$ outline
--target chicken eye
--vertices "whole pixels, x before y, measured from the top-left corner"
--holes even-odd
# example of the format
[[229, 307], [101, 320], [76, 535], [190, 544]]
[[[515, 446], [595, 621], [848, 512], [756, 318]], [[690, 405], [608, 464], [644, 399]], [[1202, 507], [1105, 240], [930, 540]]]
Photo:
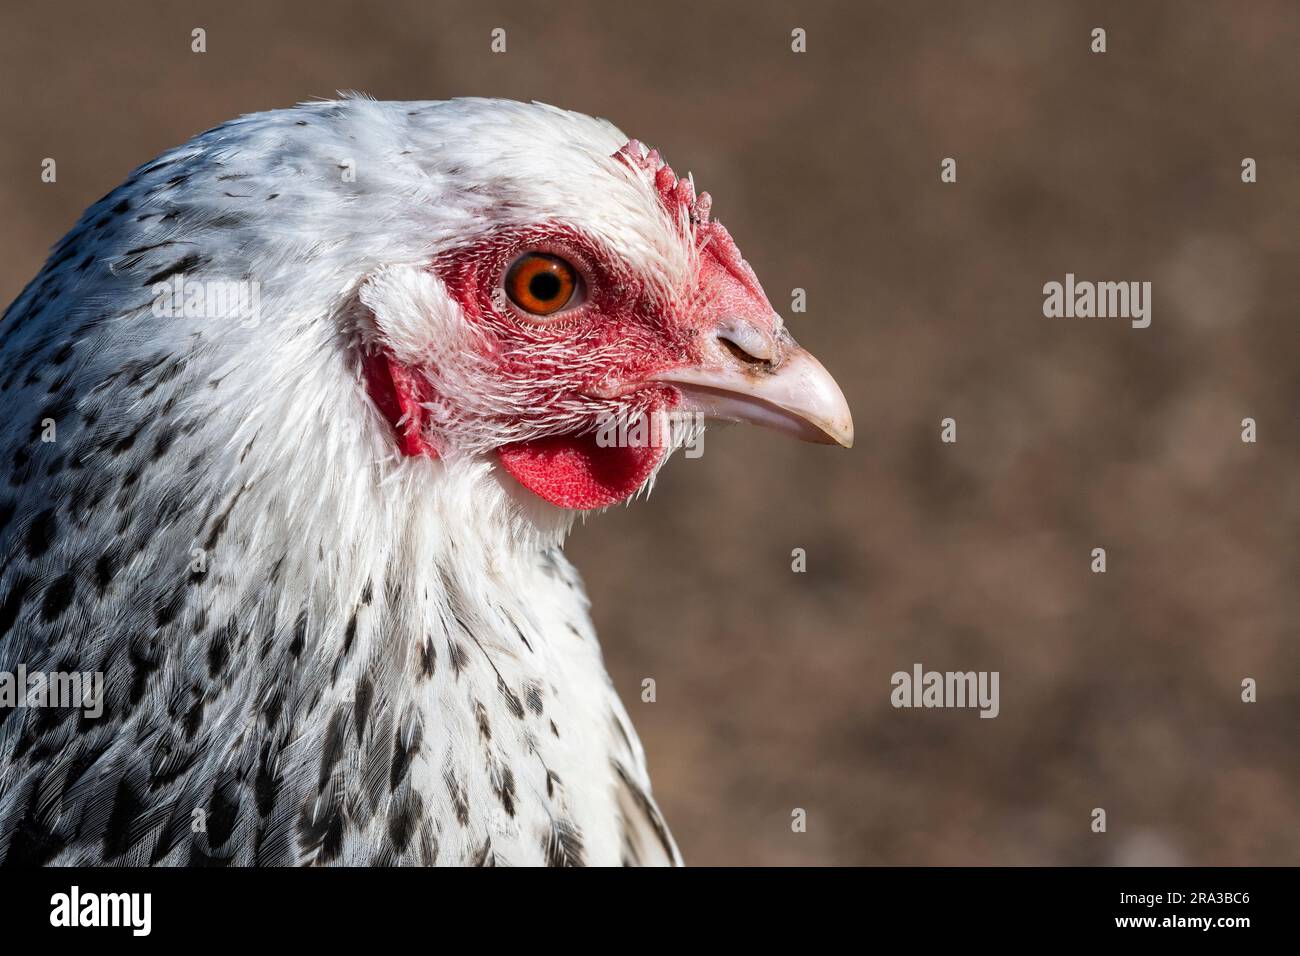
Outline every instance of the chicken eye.
[[540, 253], [530, 253], [521, 257], [510, 268], [504, 281], [507, 294], [513, 303], [528, 313], [541, 316], [551, 315], [566, 306], [573, 297], [578, 285], [578, 275], [569, 263], [557, 257]]

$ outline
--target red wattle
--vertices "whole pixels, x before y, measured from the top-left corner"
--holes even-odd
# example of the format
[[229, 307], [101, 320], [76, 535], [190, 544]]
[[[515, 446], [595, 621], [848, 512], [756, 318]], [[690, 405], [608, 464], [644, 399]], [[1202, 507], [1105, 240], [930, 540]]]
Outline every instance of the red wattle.
[[511, 444], [497, 450], [502, 467], [523, 486], [547, 502], [566, 509], [585, 510], [605, 507], [622, 501], [633, 495], [650, 476], [666, 449], [646, 445], [635, 447], [600, 447], [594, 432], [580, 437], [556, 436]]

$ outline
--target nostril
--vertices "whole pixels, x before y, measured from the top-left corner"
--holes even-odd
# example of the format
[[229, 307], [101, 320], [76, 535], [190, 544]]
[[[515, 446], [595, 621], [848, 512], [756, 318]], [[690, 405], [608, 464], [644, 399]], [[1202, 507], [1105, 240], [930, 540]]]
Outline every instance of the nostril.
[[734, 342], [719, 335], [719, 340], [725, 349], [735, 358], [744, 364], [755, 365], [765, 365], [770, 364], [768, 360], [756, 357], [743, 349]]
[[735, 357], [746, 364], [771, 364], [777, 357], [771, 338], [750, 323], [738, 320], [731, 320], [720, 325], [715, 333], [717, 340]]

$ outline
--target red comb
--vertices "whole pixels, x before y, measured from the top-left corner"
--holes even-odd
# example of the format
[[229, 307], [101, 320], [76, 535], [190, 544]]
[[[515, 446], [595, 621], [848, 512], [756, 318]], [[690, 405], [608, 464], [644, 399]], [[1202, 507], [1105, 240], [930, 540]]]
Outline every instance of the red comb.
[[639, 140], [632, 139], [612, 155], [643, 176], [655, 189], [664, 207], [675, 222], [681, 222], [682, 212], [692, 228], [697, 249], [716, 260], [757, 296], [767, 301], [756, 276], [741, 255], [731, 236], [721, 223], [710, 219], [712, 201], [707, 191], [696, 195], [691, 178], [679, 179], [655, 149], [647, 149]]
[[654, 186], [665, 209], [671, 214], [685, 213], [691, 223], [708, 226], [712, 200], [707, 192], [696, 195], [693, 184], [689, 177], [680, 179], [663, 160], [657, 150], [647, 148], [635, 138], [615, 152], [615, 157], [642, 174], [645, 179]]

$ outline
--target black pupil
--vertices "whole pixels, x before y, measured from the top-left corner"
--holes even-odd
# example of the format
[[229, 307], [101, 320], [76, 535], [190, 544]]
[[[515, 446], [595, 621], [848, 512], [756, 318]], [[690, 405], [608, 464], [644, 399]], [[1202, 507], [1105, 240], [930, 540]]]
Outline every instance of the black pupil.
[[530, 279], [528, 288], [531, 295], [539, 301], [546, 302], [553, 300], [561, 293], [561, 280], [551, 272], [540, 272]]

